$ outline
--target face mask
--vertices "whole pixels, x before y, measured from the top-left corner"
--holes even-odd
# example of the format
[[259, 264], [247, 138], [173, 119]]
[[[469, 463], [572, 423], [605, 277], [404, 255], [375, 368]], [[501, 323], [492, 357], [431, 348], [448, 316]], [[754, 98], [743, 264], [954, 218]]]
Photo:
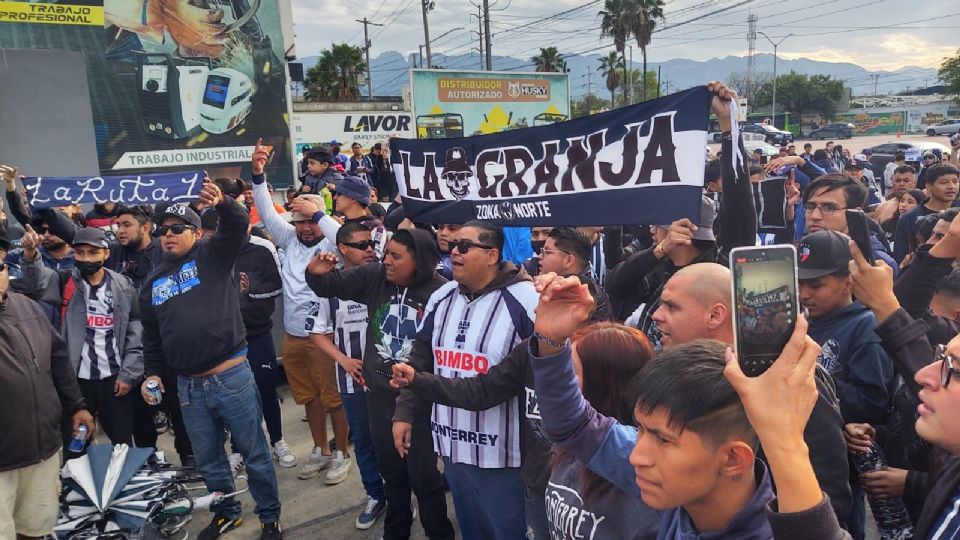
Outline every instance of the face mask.
[[98, 272], [103, 266], [103, 261], [98, 261], [94, 262], [90, 261], [75, 261], [75, 266], [82, 277], [89, 277]]
[[535, 254], [540, 254], [541, 251], [545, 244], [545, 241], [537, 241], [531, 240], [531, 245]]

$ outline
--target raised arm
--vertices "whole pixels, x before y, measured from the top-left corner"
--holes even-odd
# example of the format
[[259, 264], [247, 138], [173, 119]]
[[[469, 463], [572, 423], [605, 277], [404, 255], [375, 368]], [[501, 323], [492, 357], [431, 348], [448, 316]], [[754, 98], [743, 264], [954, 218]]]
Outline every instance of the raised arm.
[[269, 156], [268, 152], [262, 144], [262, 138], [257, 143], [251, 161], [253, 173], [252, 177], [254, 202], [261, 220], [277, 245], [284, 246], [296, 239], [295, 227], [284, 220], [274, 208], [272, 199], [266, 186], [266, 178], [264, 172], [264, 168]]

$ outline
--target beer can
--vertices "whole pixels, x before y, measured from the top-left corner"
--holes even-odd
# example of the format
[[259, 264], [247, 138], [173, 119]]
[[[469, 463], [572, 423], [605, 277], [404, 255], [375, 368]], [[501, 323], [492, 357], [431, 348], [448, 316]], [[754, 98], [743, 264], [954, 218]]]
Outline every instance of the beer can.
[[79, 453], [83, 451], [86, 445], [87, 441], [88, 427], [84, 424], [80, 424], [70, 441], [68, 448], [69, 451], [75, 453]]
[[155, 379], [151, 379], [146, 382], [146, 388], [148, 395], [154, 400], [149, 404], [157, 405], [161, 402], [162, 398], [162, 394], [160, 388], [160, 383]]

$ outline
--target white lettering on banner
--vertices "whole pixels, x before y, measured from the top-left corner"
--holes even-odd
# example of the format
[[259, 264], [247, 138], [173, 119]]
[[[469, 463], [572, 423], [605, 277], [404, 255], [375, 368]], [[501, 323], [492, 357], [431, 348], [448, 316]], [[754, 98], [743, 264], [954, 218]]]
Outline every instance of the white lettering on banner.
[[509, 220], [519, 218], [535, 218], [552, 217], [549, 205], [549, 201], [537, 201], [535, 202], [506, 202], [490, 204], [478, 204], [475, 208], [476, 219], [481, 220]]
[[[607, 517], [584, 509], [582, 499], [576, 491], [568, 487], [549, 482], [545, 497], [547, 517], [554, 531], [558, 532], [561, 538], [580, 538], [593, 540], [599, 525]], [[575, 506], [567, 502], [564, 494], [567, 494], [578, 502], [580, 506]]]
[[[435, 201], [520, 199], [586, 191], [602, 191], [668, 184], [702, 187], [703, 169], [703, 154], [705, 131], [674, 131], [675, 110], [654, 116], [648, 121], [624, 125], [626, 133], [620, 140], [608, 141], [606, 128], [589, 134], [566, 139], [567, 147], [561, 152], [561, 140], [541, 141], [542, 156], [538, 161], [526, 146], [516, 146], [484, 149], [476, 155], [473, 163], [467, 162], [465, 149], [449, 148], [445, 162], [439, 165], [437, 153], [423, 151], [423, 165], [413, 165], [409, 151], [398, 151], [399, 162], [393, 165], [403, 196], [417, 200]], [[544, 207], [516, 207], [517, 200], [511, 208], [513, 212], [527, 212], [536, 217], [543, 217]], [[647, 136], [640, 136], [641, 127], [649, 121], [650, 126]], [[492, 208], [481, 210], [489, 215], [494, 212]]]
[[113, 170], [121, 170], [143, 168], [158, 168], [241, 162], [246, 162], [250, 160], [255, 146], [243, 146], [241, 147], [227, 147], [192, 149], [183, 149], [131, 152], [125, 152], [114, 165]]
[[[131, 205], [155, 203], [161, 201], [177, 202], [195, 200], [202, 186], [202, 179], [198, 172], [176, 179], [176, 173], [167, 173], [161, 176], [175, 177], [172, 184], [169, 180], [161, 186], [156, 178], [145, 176], [135, 176], [127, 178], [109, 177], [111, 181], [108, 187], [106, 180], [102, 177], [82, 178], [71, 181], [73, 185], [60, 185], [52, 189], [43, 187], [44, 177], [37, 177], [23, 180], [29, 196], [28, 202], [31, 206], [42, 207], [63, 206], [85, 202], [92, 202], [96, 203], [113, 202]], [[171, 191], [179, 194], [174, 196], [168, 196]], [[178, 179], [180, 185], [175, 184]]]
[[476, 445], [487, 446], [496, 446], [498, 440], [500, 436], [497, 434], [490, 434], [453, 428], [446, 425], [442, 425], [432, 421], [432, 431], [440, 436], [448, 438], [453, 441], [461, 441]]

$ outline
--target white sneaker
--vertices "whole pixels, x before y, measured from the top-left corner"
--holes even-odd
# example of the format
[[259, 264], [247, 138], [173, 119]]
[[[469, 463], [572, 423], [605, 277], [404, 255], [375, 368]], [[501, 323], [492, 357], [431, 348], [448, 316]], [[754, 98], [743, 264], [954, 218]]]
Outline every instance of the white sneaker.
[[345, 457], [342, 451], [338, 450], [333, 453], [333, 457], [326, 475], [325, 482], [328, 485], [333, 485], [338, 484], [345, 480], [348, 475], [352, 461], [350, 458]]
[[326, 456], [322, 454], [319, 448], [315, 447], [311, 453], [308, 461], [301, 469], [298, 474], [299, 479], [308, 479], [316, 477], [323, 470], [329, 467], [334, 456]]
[[294, 467], [297, 463], [297, 459], [288, 445], [282, 438], [275, 444], [272, 452], [273, 456], [278, 462], [281, 467], [288, 468]]
[[231, 472], [235, 478], [244, 468], [244, 464], [243, 457], [240, 453], [231, 453], [229, 456], [229, 461]]

